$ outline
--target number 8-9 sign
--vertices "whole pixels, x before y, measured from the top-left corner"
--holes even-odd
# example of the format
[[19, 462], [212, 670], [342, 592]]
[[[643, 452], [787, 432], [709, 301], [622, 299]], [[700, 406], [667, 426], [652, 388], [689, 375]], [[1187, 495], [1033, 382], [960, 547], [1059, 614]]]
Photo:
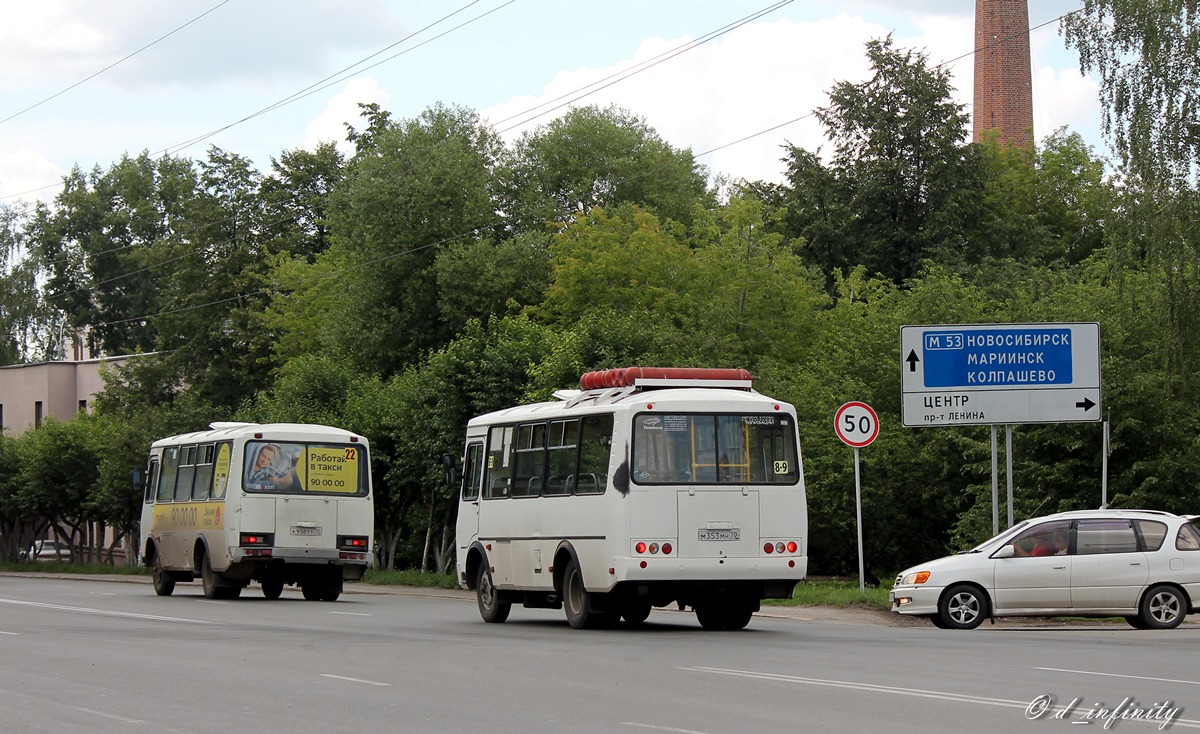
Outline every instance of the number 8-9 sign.
[[874, 410], [867, 404], [856, 401], [851, 401], [841, 406], [835, 416], [835, 431], [838, 437], [849, 446], [856, 448], [862, 448], [872, 443], [877, 437], [879, 433], [879, 419]]

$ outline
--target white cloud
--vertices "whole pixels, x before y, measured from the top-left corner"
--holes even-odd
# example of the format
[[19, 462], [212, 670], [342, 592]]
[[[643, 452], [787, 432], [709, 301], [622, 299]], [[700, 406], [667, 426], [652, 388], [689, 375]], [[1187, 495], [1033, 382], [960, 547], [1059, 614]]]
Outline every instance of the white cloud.
[[59, 182], [64, 171], [36, 151], [25, 149], [11, 151], [0, 150], [0, 200], [19, 194], [25, 194], [21, 198], [31, 200], [51, 201], [61, 188]]
[[[810, 113], [828, 102], [828, 90], [837, 80], [860, 80], [868, 73], [863, 44], [871, 38], [886, 35], [884, 28], [855, 17], [840, 15], [832, 19], [809, 22], [785, 20], [752, 24], [670, 59], [575, 102], [576, 106], [616, 104], [646, 118], [664, 139], [676, 147], [690, 147], [695, 154], [715, 150], [699, 160], [713, 172], [749, 179], [782, 180], [782, 146], [785, 141], [814, 150], [824, 142], [820, 126]], [[538, 97], [521, 96], [482, 110], [483, 117], [494, 123], [670, 51], [689, 39], [646, 39], [631, 59], [606, 68], [583, 68], [557, 74]], [[565, 112], [565, 108], [535, 120], [540, 125]], [[533, 125], [506, 133], [510, 138]]]
[[385, 109], [390, 96], [380, 88], [378, 82], [372, 78], [360, 78], [348, 82], [340, 93], [329, 99], [324, 109], [319, 115], [308, 123], [303, 147], [312, 151], [322, 142], [335, 141], [340, 152], [347, 156], [352, 156], [355, 148], [346, 138], [345, 124], [349, 123], [357, 129], [362, 129], [363, 123], [358, 104], [376, 103]]

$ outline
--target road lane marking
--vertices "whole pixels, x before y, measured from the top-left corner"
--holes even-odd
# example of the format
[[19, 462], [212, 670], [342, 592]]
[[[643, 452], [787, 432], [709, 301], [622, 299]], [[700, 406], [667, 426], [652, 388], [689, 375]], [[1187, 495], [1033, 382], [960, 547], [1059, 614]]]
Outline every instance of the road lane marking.
[[[846, 689], [865, 692], [876, 692], [983, 705], [989, 705], [1027, 710], [1031, 702], [996, 698], [992, 698], [942, 691], [937, 691], [824, 679], [809, 678], [796, 676], [705, 667], [681, 667], [680, 670], [702, 672], [757, 679]], [[1170, 726], [1200, 729], [1200, 720], [1173, 719]], [[1049, 706], [1045, 713], [1049, 716], [1066, 708], [1062, 706]]]
[[368, 680], [348, 677], [331, 674], [320, 674], [320, 676], [328, 678], [346, 681], [386, 687], [392, 684]]
[[0, 603], [57, 610], [126, 618], [199, 624], [218, 625], [223, 623], [191, 619], [110, 610], [62, 605], [38, 602], [0, 598]]
[[345, 612], [338, 611], [334, 611], [330, 613], [333, 614], [349, 616], [358, 616], [369, 617], [374, 615], [367, 613]]
[[20, 634], [21, 633], [2, 631], [0, 631], [0, 634], [16, 636]]
[[670, 732], [674, 734], [707, 734], [706, 732], [670, 727], [652, 725], [636, 722], [621, 722], [621, 725], [658, 731]]
[[72, 709], [85, 713], [99, 716], [115, 720], [120, 722], [129, 724], [144, 723], [143, 720], [135, 719], [131, 719], [117, 715], [81, 707], [71, 706]]
[[1200, 685], [1200, 681], [1190, 680], [1171, 679], [1154, 677], [1091, 671], [1053, 668], [1049, 667], [1034, 667], [1035, 670], [1076, 674], [1124, 678], [1149, 681], [1177, 683], [1191, 685]]

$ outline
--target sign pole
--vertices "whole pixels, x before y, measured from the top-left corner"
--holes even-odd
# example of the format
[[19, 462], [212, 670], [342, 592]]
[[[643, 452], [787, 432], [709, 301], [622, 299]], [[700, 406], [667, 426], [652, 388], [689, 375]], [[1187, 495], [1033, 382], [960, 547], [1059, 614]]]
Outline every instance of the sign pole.
[[865, 593], [865, 578], [863, 548], [862, 509], [859, 452], [859, 448], [854, 446], [855, 483], [856, 497], [856, 515], [859, 582], [860, 593]]
[[993, 523], [993, 536], [999, 535], [999, 513], [998, 504], [999, 500], [998, 491], [998, 453], [997, 426], [993, 424], [990, 428], [991, 444], [992, 499], [993, 507], [992, 517]]
[[834, 422], [835, 432], [839, 439], [854, 449], [854, 456], [857, 542], [860, 593], [865, 593], [865, 572], [863, 546], [862, 506], [861, 493], [860, 448], [870, 445], [877, 437], [879, 432], [879, 419], [874, 410], [867, 404], [855, 400], [841, 406], [836, 413]]
[[1014, 523], [1014, 511], [1013, 507], [1014, 497], [1013, 465], [1012, 444], [1012, 424], [1006, 424], [1006, 472], [1007, 494], [1007, 527], [1011, 528]]

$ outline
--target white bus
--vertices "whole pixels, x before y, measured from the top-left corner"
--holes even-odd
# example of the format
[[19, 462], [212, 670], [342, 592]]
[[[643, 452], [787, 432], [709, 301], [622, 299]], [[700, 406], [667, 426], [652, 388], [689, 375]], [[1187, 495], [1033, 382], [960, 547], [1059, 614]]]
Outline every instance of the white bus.
[[204, 597], [235, 599], [252, 580], [260, 583], [264, 597], [277, 600], [287, 584], [298, 584], [306, 600], [336, 601], [343, 589], [343, 579], [360, 580], [371, 562], [374, 515], [367, 439], [344, 430], [320, 425], [284, 424], [212, 423], [211, 430], [162, 438], [151, 445], [145, 479], [139, 546], [144, 564], [153, 569], [153, 588], [159, 596], [171, 595], [177, 582], [201, 578]]
[[789, 598], [807, 570], [807, 509], [795, 408], [755, 392], [747, 371], [680, 368], [627, 368], [585, 374], [579, 390], [558, 391], [556, 401], [515, 407], [474, 418], [468, 423], [457, 525], [456, 568], [460, 585], [475, 590], [480, 614], [486, 622], [505, 622], [515, 602], [531, 608], [563, 608], [571, 627], [609, 626], [622, 617], [628, 625], [644, 622], [653, 607], [691, 607], [704, 629], [743, 629], [764, 598]]

